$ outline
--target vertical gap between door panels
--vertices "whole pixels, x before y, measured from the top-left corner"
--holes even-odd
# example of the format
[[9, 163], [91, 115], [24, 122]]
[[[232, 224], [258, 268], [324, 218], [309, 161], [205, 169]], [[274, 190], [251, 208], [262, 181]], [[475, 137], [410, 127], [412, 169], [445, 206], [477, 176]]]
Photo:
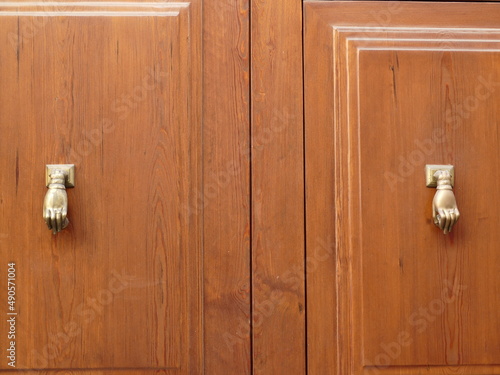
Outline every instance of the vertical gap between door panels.
[[204, 161], [205, 149], [204, 127], [205, 111], [205, 84], [204, 86], [205, 59], [204, 55], [205, 51], [205, 45], [203, 37], [205, 22], [204, 18], [205, 12], [204, 1], [201, 1], [200, 7], [201, 47], [200, 57], [201, 63], [200, 71], [201, 89], [201, 110], [200, 119], [201, 123], [199, 132], [201, 147], [201, 156], [199, 161], [201, 166], [201, 171], [200, 184], [197, 189], [201, 188], [202, 194], [202, 204], [200, 209], [196, 205], [196, 193], [194, 206], [197, 210], [201, 209], [201, 219], [198, 223], [201, 227], [201, 239], [199, 259], [200, 275], [198, 282], [200, 283], [201, 295], [201, 303], [200, 307], [201, 319], [201, 329], [200, 336], [201, 342], [200, 355], [201, 359], [200, 368], [201, 374], [205, 375], [205, 345], [206, 341], [205, 320], [205, 314], [206, 310], [205, 305], [205, 260], [204, 256], [205, 252], [205, 200], [204, 195], [205, 165]]
[[252, 177], [253, 173], [252, 166], [252, 127], [253, 123], [252, 106], [253, 101], [252, 78], [253, 65], [252, 52], [252, 0], [248, 0], [248, 55], [249, 63], [248, 67], [249, 71], [249, 96], [248, 103], [249, 129], [248, 127], [249, 141], [248, 145], [249, 151], [248, 157], [249, 159], [249, 231], [250, 235], [249, 242], [249, 277], [250, 281], [249, 285], [250, 293], [250, 304], [249, 308], [250, 316], [250, 346], [249, 350], [250, 356], [250, 374], [253, 375], [254, 371], [254, 342], [253, 309], [254, 294], [253, 285], [254, 280], [253, 275], [253, 181]]
[[307, 204], [306, 195], [306, 133], [305, 98], [305, 49], [304, 45], [305, 37], [304, 8], [304, 4], [302, 2], [301, 13], [301, 19], [302, 41], [301, 45], [302, 51], [301, 50], [302, 68], [302, 111], [303, 119], [302, 117], [303, 125], [302, 129], [303, 131], [302, 137], [303, 153], [303, 214], [304, 252], [304, 298], [304, 322], [305, 370], [305, 374], [308, 374], [308, 357], [309, 359], [308, 350], [308, 323], [307, 282], [307, 238], [307, 212], [306, 208]]

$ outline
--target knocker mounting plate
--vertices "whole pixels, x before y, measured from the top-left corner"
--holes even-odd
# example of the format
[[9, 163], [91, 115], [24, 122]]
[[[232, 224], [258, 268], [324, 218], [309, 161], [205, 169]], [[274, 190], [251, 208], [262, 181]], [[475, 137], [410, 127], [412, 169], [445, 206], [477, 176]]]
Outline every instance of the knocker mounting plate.
[[46, 186], [48, 187], [51, 181], [51, 177], [50, 176], [53, 171], [57, 169], [66, 172], [65, 187], [68, 188], [73, 188], [75, 185], [75, 168], [74, 164], [51, 164], [46, 166], [45, 178], [46, 180]]
[[445, 171], [445, 170], [449, 172], [451, 177], [451, 185], [453, 188], [454, 184], [454, 178], [455, 174], [453, 165], [426, 165], [425, 167], [426, 181], [426, 186], [432, 188], [438, 187], [437, 186], [437, 177], [435, 177], [435, 173], [440, 170]]

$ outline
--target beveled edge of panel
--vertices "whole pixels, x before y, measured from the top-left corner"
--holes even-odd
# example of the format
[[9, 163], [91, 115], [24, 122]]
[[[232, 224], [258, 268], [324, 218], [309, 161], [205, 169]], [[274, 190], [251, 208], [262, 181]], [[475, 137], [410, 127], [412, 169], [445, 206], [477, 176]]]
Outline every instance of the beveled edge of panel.
[[[344, 39], [350, 41], [405, 41], [411, 43], [418, 41], [423, 42], [453, 42], [455, 41], [475, 43], [496, 43], [500, 41], [500, 27], [496, 28], [479, 28], [475, 29], [465, 28], [454, 28], [418, 27], [413, 27], [409, 28], [396, 26], [392, 27], [373, 27], [359, 26], [361, 27], [330, 24], [329, 27], [336, 33]], [[486, 36], [482, 38], [476, 37], [481, 35]]]
[[[398, 27], [384, 28], [358, 29], [350, 27], [338, 27], [334, 25], [329, 25], [341, 41], [343, 41], [347, 49], [355, 48], [359, 51], [364, 50], [409, 50], [432, 51], [447, 51], [451, 52], [464, 51], [496, 52], [500, 51], [500, 28], [494, 29], [478, 29], [474, 30], [466, 29], [450, 29], [454, 31], [446, 34], [454, 37], [444, 38], [440, 38], [442, 29], [438, 28], [402, 28]], [[488, 38], [470, 38], [470, 36], [480, 32], [487, 33]], [[386, 34], [397, 33], [397, 37], [391, 37]]]
[[102, 16], [132, 16], [136, 17], [141, 16], [178, 16], [181, 10], [190, 7], [190, 2], [183, 3], [179, 2], [165, 3], [160, 3], [146, 2], [142, 3], [130, 2], [6, 2], [0, 4], [0, 16]]

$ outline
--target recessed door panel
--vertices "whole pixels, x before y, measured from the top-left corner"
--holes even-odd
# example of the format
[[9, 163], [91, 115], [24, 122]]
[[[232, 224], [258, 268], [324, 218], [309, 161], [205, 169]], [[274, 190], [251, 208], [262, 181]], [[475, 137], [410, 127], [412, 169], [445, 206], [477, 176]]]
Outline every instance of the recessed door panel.
[[[15, 312], [15, 339], [9, 340], [6, 335], [12, 324], [2, 317], [0, 324], [2, 353], [15, 342], [15, 369], [132, 369], [145, 373], [158, 369], [184, 374], [199, 370], [201, 356], [200, 215], [191, 215], [197, 204], [194, 192], [200, 190], [200, 101], [200, 13], [197, 4], [185, 3], [49, 4], [9, 4], [0, 5], [0, 237], [1, 253], [0, 258], [1, 314]], [[75, 187], [68, 190], [69, 226], [57, 235], [50, 233], [42, 218], [46, 164], [75, 164]], [[7, 310], [8, 263], [15, 263], [15, 309]], [[0, 368], [14, 368], [3, 355]]]

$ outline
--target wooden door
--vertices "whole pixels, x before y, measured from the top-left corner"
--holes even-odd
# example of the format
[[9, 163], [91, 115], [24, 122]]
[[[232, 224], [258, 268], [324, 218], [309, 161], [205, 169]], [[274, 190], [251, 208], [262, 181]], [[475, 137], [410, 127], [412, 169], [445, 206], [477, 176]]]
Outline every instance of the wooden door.
[[[500, 4], [470, 3], [352, 2], [306, 2], [305, 7], [305, 122], [306, 197], [308, 355], [309, 374], [369, 375], [376, 374], [500, 374], [500, 299], [500, 232], [498, 228], [500, 193], [499, 121], [500, 117]], [[426, 188], [424, 170], [425, 164], [453, 164], [456, 174], [454, 193], [462, 216], [450, 235], [446, 235], [432, 224], [431, 205], [435, 190]], [[326, 249], [319, 244], [332, 242]]]
[[[0, 4], [0, 246], [0, 288], [3, 292], [0, 323], [2, 356], [0, 369], [33, 370], [41, 373], [144, 374], [196, 374], [202, 371], [201, 217], [195, 192], [201, 191], [201, 22], [200, 2], [188, 3], [99, 3]], [[68, 189], [70, 226], [56, 236], [48, 230], [42, 218], [42, 205], [45, 193], [45, 164], [76, 164], [76, 187]], [[7, 291], [8, 277], [16, 294]]]

